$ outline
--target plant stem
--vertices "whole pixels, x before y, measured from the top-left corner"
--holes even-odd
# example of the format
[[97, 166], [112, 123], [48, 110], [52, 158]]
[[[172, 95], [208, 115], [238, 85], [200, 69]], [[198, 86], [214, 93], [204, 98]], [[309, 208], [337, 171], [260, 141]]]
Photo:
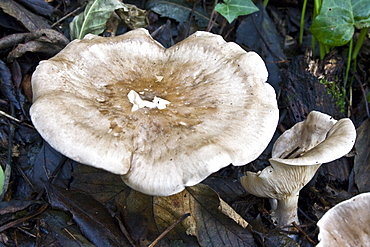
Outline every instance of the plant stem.
[[[324, 44], [320, 42], [319, 41], [320, 58], [321, 59], [323, 59], [326, 54], [330, 52], [330, 46]], [[313, 19], [314, 20], [319, 13], [320, 13], [322, 4], [322, 0], [314, 0], [314, 4]]]
[[321, 60], [325, 57], [326, 51], [325, 45], [323, 43], [319, 42], [320, 57]]
[[353, 80], [353, 76], [350, 81], [349, 88], [349, 107], [347, 109], [347, 116], [350, 117], [351, 115], [352, 108], [353, 94], [353, 86], [352, 88]]
[[351, 39], [349, 43], [349, 46], [347, 60], [347, 64], [346, 68], [345, 75], [343, 82], [344, 89], [346, 90], [346, 87], [348, 79], [349, 72], [351, 64], [351, 60], [353, 47], [353, 39]]
[[307, 0], [304, 0], [302, 8], [302, 10], [300, 24], [299, 42], [299, 44], [302, 44], [303, 40], [304, 26], [304, 22], [306, 10], [307, 4]]
[[313, 21], [315, 17], [316, 19], [316, 16], [320, 13], [321, 5], [322, 4], [321, 0], [314, 0], [314, 6], [313, 17]]
[[210, 32], [216, 20], [212, 20], [214, 19], [214, 15], [217, 14], [215, 10], [214, 9], [217, 4], [218, 0], [215, 0], [214, 3], [213, 9], [210, 17], [208, 25], [206, 31]]
[[355, 47], [353, 51], [352, 56], [351, 58], [354, 59], [356, 58], [362, 46], [367, 34], [369, 28], [367, 27], [362, 29], [361, 28], [360, 34], [357, 40]]

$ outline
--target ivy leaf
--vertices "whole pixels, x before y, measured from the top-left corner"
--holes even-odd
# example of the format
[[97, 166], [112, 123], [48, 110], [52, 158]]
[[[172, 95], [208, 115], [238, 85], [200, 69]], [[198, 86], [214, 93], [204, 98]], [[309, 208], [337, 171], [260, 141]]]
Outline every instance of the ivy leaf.
[[216, 5], [214, 10], [221, 14], [222, 16], [226, 18], [229, 23], [233, 21], [238, 17], [243, 15], [247, 15], [255, 12], [260, 10], [254, 5], [254, 3], [250, 0], [224, 0], [224, 3], [219, 3]]
[[89, 33], [98, 35], [104, 31], [106, 24], [106, 22], [114, 10], [124, 7], [122, 3], [117, 0], [90, 0], [85, 8], [84, 12], [79, 14], [74, 18], [70, 24], [70, 33], [71, 39], [82, 39], [85, 35]]
[[370, 5], [368, 0], [324, 0], [320, 12], [311, 25], [310, 30], [318, 41], [324, 44], [332, 46], [342, 46], [351, 40], [355, 31], [355, 27], [359, 29], [370, 26]]

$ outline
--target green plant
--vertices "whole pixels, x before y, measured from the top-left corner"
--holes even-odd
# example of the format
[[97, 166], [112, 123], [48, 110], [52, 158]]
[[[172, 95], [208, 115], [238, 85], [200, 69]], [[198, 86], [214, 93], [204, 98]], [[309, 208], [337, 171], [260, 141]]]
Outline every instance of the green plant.
[[83, 13], [81, 13], [75, 17], [70, 24], [70, 33], [71, 39], [82, 39], [85, 35], [89, 33], [98, 35], [104, 31], [106, 24], [107, 20], [114, 10], [121, 8], [123, 8], [123, 4], [117, 0], [90, 0], [87, 4]]
[[341, 87], [337, 84], [335, 82], [329, 81], [324, 78], [322, 78], [321, 80], [320, 78], [320, 83], [326, 86], [326, 90], [328, 94], [332, 95], [332, 96], [336, 102], [336, 105], [339, 107], [340, 111], [344, 112], [345, 110], [346, 101], [345, 99], [346, 93], [344, 87]]
[[0, 167], [0, 194], [2, 194], [5, 181], [5, 175], [3, 170], [1, 166]]
[[[347, 84], [352, 61], [354, 61], [353, 66], [353, 71], [356, 71], [356, 59], [364, 41], [370, 25], [370, 5], [368, 0], [314, 0], [313, 21], [310, 30], [314, 37], [319, 42], [320, 52], [320, 58], [323, 59], [326, 54], [334, 47], [348, 45], [347, 62], [345, 74], [343, 81], [343, 92], [341, 102], [345, 102], [345, 98], [348, 96], [350, 105], [352, 105], [352, 83], [348, 86]], [[304, 26], [304, 18], [307, 4], [307, 0], [304, 0], [300, 25], [300, 31], [299, 42], [302, 43]], [[356, 28], [361, 30], [356, 42], [354, 45], [354, 36]], [[347, 88], [350, 90], [347, 96]]]
[[219, 3], [215, 6], [214, 10], [226, 18], [226, 20], [230, 23], [240, 16], [245, 15], [247, 15], [255, 12], [260, 10], [254, 5], [254, 3], [250, 0], [224, 0], [224, 3]]

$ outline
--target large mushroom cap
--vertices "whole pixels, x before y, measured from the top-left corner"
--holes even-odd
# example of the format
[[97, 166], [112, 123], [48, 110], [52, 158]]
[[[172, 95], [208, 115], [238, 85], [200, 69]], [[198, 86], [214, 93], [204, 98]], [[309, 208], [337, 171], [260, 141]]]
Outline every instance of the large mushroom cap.
[[220, 36], [204, 32], [198, 32], [181, 42], [170, 48], [166, 49], [153, 39], [145, 29], [138, 29], [120, 36], [109, 38], [87, 35], [85, 39], [72, 41], [63, 51], [47, 61], [42, 61], [33, 75], [32, 80], [34, 100], [31, 110], [32, 121], [42, 137], [61, 153], [76, 161], [122, 175], [125, 182], [131, 187], [144, 193], [156, 195], [169, 195], [182, 191], [184, 187], [196, 184], [212, 173], [230, 164], [242, 165], [256, 159], [267, 145], [273, 135], [278, 119], [278, 110], [273, 88], [265, 82], [267, 78], [267, 71], [261, 58], [255, 52], [247, 52], [234, 43], [227, 43]]
[[334, 247], [332, 246], [350, 247], [369, 246], [370, 242], [370, 218], [369, 214], [370, 202], [370, 193], [363, 193], [338, 204], [325, 213], [323, 217], [318, 221], [317, 225], [319, 226], [320, 230], [318, 237], [320, 242], [316, 247]]

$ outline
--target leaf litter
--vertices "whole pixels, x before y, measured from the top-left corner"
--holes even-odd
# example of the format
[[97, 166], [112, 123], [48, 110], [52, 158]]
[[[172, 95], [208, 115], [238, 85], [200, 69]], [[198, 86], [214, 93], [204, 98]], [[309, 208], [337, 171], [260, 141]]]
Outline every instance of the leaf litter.
[[[320, 107], [335, 116], [341, 115], [331, 97], [312, 72], [312, 64], [321, 67], [314, 55], [306, 52], [309, 47], [300, 47], [286, 44], [289, 37], [297, 37], [297, 30], [291, 27], [297, 24], [283, 17], [287, 11], [291, 16], [300, 11], [300, 6], [289, 3], [283, 8], [272, 3], [265, 9], [262, 5], [256, 16], [240, 16], [231, 24], [225, 22], [221, 16], [210, 17], [214, 5], [213, 1], [198, 2], [164, 1], [130, 2], [134, 7], [128, 7], [116, 2], [103, 9], [104, 15], [86, 15], [85, 10], [100, 11], [91, 7], [93, 3], [101, 4], [108, 1], [89, 1], [90, 7], [82, 8], [79, 15], [69, 14], [81, 7], [77, 1], [69, 1], [65, 6], [58, 0], [47, 3], [54, 11], [44, 5], [30, 7], [20, 2], [0, 0], [0, 7], [5, 14], [1, 25], [13, 28], [0, 32], [2, 69], [0, 85], [0, 110], [17, 120], [0, 115], [0, 163], [4, 169], [11, 164], [12, 176], [3, 196], [0, 224], [10, 228], [2, 230], [2, 243], [11, 246], [15, 244], [46, 245], [52, 243], [67, 246], [132, 246], [149, 245], [155, 241], [157, 246], [313, 246], [307, 237], [316, 242], [318, 230], [315, 223], [329, 208], [359, 192], [369, 191], [368, 146], [368, 121], [363, 121], [366, 115], [362, 93], [354, 83], [356, 101], [351, 116], [359, 130], [354, 157], [346, 157], [335, 163], [323, 166], [312, 181], [303, 189], [299, 203], [302, 233], [293, 240], [283, 231], [274, 228], [270, 218], [268, 200], [249, 195], [241, 188], [238, 178], [247, 170], [255, 171], [260, 166], [266, 165], [269, 151], [254, 162], [240, 168], [228, 167], [211, 176], [201, 184], [189, 188], [178, 194], [168, 197], [152, 197], [133, 191], [124, 184], [119, 176], [79, 164], [64, 158], [38, 137], [29, 120], [28, 110], [31, 98], [25, 96], [24, 88], [20, 86], [33, 71], [39, 61], [50, 57], [64, 47], [71, 37], [80, 37], [89, 32], [102, 35], [119, 35], [128, 29], [146, 25], [157, 37], [170, 45], [193, 32], [209, 26], [212, 32], [221, 34], [229, 41], [235, 41], [248, 50], [254, 50], [263, 56], [269, 68], [271, 81], [276, 91], [280, 93], [281, 119], [276, 135], [304, 118], [309, 111]], [[364, 54], [360, 54], [359, 64], [362, 72], [368, 70]], [[89, 23], [83, 31], [73, 21], [73, 16], [80, 16], [79, 22]], [[55, 17], [61, 21], [55, 25], [55, 30], [50, 29]], [[115, 15], [121, 16], [113, 23], [106, 23]], [[368, 81], [368, 75], [361, 72], [362, 81]], [[369, 84], [363, 83], [365, 94], [369, 92]], [[113, 27], [114, 32], [107, 32], [106, 26]], [[257, 41], [249, 41], [259, 33]], [[368, 39], [363, 46], [370, 47]], [[17, 232], [17, 239], [11, 232]], [[310, 38], [309, 30], [305, 35]], [[20, 222], [28, 227], [21, 227]], [[340, 73], [331, 76], [339, 77]]]

